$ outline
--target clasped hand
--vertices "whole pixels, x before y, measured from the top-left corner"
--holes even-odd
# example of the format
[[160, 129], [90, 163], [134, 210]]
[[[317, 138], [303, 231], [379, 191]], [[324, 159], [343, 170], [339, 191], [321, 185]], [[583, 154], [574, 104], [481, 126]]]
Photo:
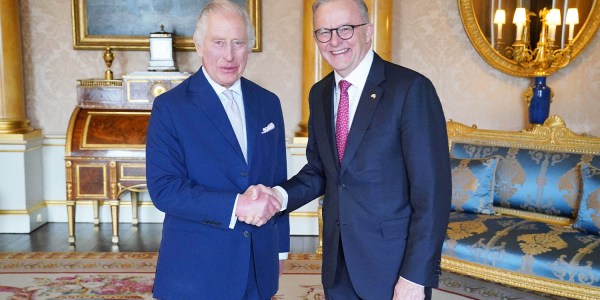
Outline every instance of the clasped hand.
[[282, 202], [277, 191], [260, 184], [255, 186], [250, 186], [244, 193], [239, 196], [235, 214], [239, 221], [256, 226], [260, 226], [264, 224], [276, 214], [281, 208]]

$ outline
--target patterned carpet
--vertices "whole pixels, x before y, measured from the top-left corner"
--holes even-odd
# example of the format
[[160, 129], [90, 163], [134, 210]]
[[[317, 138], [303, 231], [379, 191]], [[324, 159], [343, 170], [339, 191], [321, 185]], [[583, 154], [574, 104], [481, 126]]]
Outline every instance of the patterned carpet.
[[[151, 293], [156, 265], [157, 254], [148, 252], [90, 253], [73, 252], [67, 253], [0, 253], [0, 299], [22, 300], [29, 299], [35, 300], [40, 299], [152, 299]], [[280, 282], [280, 289], [273, 300], [297, 299], [306, 300], [325, 299], [320, 281], [321, 262], [319, 257], [313, 254], [291, 254], [285, 265], [285, 270]], [[544, 297], [493, 285], [451, 274], [444, 273], [440, 285], [440, 290], [434, 290], [433, 298], [438, 300], [471, 299], [510, 300], [525, 299], [549, 299]]]

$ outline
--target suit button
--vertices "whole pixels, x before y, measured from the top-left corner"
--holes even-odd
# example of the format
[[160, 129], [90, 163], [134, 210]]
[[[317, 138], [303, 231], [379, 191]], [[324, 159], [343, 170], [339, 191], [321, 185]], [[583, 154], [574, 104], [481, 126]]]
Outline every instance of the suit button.
[[337, 220], [336, 221], [336, 225], [339, 225], [340, 223], [339, 219]]
[[248, 174], [246, 173], [248, 172], [242, 171], [241, 174], [242, 177], [247, 177]]
[[341, 184], [340, 187], [342, 189], [346, 189], [346, 185], [345, 184]]
[[245, 236], [243, 237], [247, 237], [246, 238], [250, 236], [250, 233], [248, 231], [244, 231], [243, 235]]

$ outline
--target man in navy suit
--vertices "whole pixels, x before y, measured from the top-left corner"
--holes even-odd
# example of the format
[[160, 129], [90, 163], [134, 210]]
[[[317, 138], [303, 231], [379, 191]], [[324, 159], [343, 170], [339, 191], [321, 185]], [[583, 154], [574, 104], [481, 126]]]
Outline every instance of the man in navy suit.
[[335, 70], [313, 86], [309, 94], [310, 114], [308, 125], [307, 163], [299, 173], [279, 187], [274, 188], [288, 210], [294, 210], [323, 194], [323, 265], [322, 280], [327, 300], [370, 299], [422, 299], [431, 297], [431, 287], [437, 287], [440, 265], [441, 248], [447, 227], [451, 195], [451, 173], [445, 120], [440, 102], [432, 83], [421, 74], [383, 60], [371, 50], [374, 29], [369, 20], [366, 4], [361, 0], [318, 0], [313, 5], [314, 36], [322, 56]]
[[278, 276], [284, 259], [289, 251], [289, 219], [287, 215], [271, 217], [281, 209], [281, 202], [265, 194], [259, 195], [253, 185], [278, 185], [286, 179], [284, 125], [280, 103], [277, 96], [241, 76], [254, 43], [253, 28], [244, 9], [230, 1], [216, 0], [206, 5], [198, 19], [194, 40], [202, 65], [200, 70], [170, 91], [158, 97], [154, 102], [147, 137], [147, 184], [154, 205], [165, 214], [164, 224], [154, 288], [154, 297], [161, 299], [253, 299], [271, 299], [278, 289]]

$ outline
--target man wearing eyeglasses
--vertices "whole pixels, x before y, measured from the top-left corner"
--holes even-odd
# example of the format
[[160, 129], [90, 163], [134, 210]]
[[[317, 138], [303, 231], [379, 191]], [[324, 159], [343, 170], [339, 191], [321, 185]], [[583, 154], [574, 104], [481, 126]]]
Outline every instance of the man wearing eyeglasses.
[[299, 173], [280, 186], [273, 189], [290, 212], [323, 194], [323, 265], [322, 280], [327, 300], [370, 299], [431, 299], [431, 287], [437, 287], [441, 249], [447, 227], [451, 195], [451, 180], [446, 128], [441, 104], [432, 83], [421, 74], [383, 60], [371, 50], [374, 27], [370, 22], [364, 0], [317, 0], [313, 5], [314, 36], [322, 56], [335, 70], [313, 86], [309, 94], [310, 116], [308, 125], [309, 135], [306, 153], [308, 162]]

